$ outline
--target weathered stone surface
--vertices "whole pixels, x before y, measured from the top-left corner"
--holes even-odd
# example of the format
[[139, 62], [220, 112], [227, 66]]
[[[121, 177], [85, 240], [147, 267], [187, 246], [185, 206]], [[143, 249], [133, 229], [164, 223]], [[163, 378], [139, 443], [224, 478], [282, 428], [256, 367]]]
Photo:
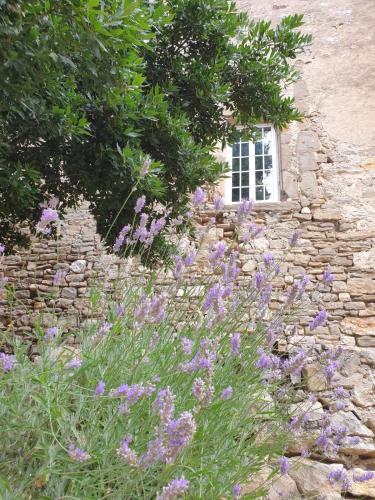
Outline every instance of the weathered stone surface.
[[283, 497], [284, 499], [289, 498], [297, 499], [302, 498], [298, 489], [296, 483], [288, 474], [279, 478], [273, 482], [269, 491], [266, 497], [269, 500], [278, 500]]
[[304, 495], [312, 496], [315, 495], [328, 500], [336, 498], [341, 498], [340, 492], [342, 487], [336, 483], [332, 484], [328, 479], [328, 474], [332, 471], [344, 466], [338, 464], [330, 465], [318, 462], [308, 459], [295, 459], [295, 460], [290, 461], [296, 465], [290, 469], [289, 474], [295, 482], [300, 493]]
[[338, 426], [343, 426], [347, 428], [349, 435], [354, 435], [366, 437], [373, 437], [374, 433], [363, 424], [361, 422], [351, 411], [347, 412], [341, 411], [334, 414], [331, 419], [334, 424]]
[[85, 270], [87, 266], [87, 261], [82, 259], [80, 259], [75, 261], [70, 265], [70, 268], [73, 273], [81, 274], [84, 273]]
[[347, 472], [350, 479], [350, 487], [348, 491], [352, 495], [370, 498], [375, 498], [375, 477], [369, 480], [361, 482], [355, 479], [363, 477], [367, 471], [359, 468], [355, 468]]
[[77, 297], [77, 290], [74, 288], [70, 287], [66, 287], [62, 289], [61, 296], [62, 298], [73, 299]]
[[349, 278], [347, 282], [348, 288], [348, 292], [352, 294], [358, 295], [371, 294], [375, 294], [375, 280], [370, 278]]

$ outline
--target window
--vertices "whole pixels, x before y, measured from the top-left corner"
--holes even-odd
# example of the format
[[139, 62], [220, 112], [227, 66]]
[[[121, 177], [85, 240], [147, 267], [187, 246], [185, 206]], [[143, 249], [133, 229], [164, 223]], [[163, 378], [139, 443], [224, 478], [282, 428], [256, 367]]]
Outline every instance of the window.
[[275, 201], [279, 201], [278, 182], [278, 173], [276, 139], [275, 129], [270, 125], [263, 125], [259, 127], [261, 134], [261, 138], [255, 143], [240, 140], [229, 148], [229, 161], [232, 167], [231, 176], [227, 179], [225, 193], [225, 198], [227, 203], [232, 203], [239, 202], [244, 199], [252, 199], [258, 202]]

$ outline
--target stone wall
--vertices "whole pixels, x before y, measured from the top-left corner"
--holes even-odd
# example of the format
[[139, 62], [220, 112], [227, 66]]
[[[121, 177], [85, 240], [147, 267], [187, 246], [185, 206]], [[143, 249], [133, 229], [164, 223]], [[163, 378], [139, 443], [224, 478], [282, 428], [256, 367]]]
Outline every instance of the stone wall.
[[[290, 498], [321, 495], [325, 498], [341, 498], [340, 488], [328, 483], [327, 473], [334, 464], [342, 464], [350, 471], [355, 467], [375, 469], [375, 130], [374, 122], [375, 108], [375, 11], [372, 0], [238, 0], [239, 7], [257, 17], [271, 18], [275, 22], [285, 15], [297, 12], [305, 13], [305, 30], [314, 34], [314, 43], [296, 60], [303, 76], [292, 89], [297, 105], [306, 114], [303, 123], [294, 124], [280, 134], [281, 185], [282, 201], [276, 204], [263, 204], [256, 207], [252, 220], [266, 227], [265, 234], [238, 255], [242, 266], [241, 281], [249, 280], [262, 253], [269, 250], [282, 260], [282, 277], [275, 284], [279, 290], [284, 290], [305, 272], [312, 279], [304, 316], [300, 318], [297, 340], [310, 345], [317, 354], [329, 346], [343, 345], [344, 351], [340, 382], [350, 393], [349, 407], [337, 414], [337, 420], [348, 427], [350, 434], [359, 438], [358, 444], [342, 449], [339, 456], [311, 456], [278, 486]], [[69, 213], [62, 228], [63, 237], [57, 248], [55, 242], [36, 242], [30, 252], [21, 252], [5, 259], [6, 273], [16, 288], [14, 309], [10, 310], [3, 293], [0, 303], [0, 321], [4, 327], [10, 324], [18, 334], [32, 333], [34, 321], [49, 324], [45, 305], [53, 308], [70, 322], [78, 323], [88, 317], [88, 287], [98, 279], [109, 283], [119, 272], [126, 273], [126, 263], [105, 254], [96, 233], [93, 221], [84, 206], [78, 211]], [[327, 403], [327, 395], [319, 377], [319, 364], [313, 360], [302, 374], [307, 387], [317, 393], [316, 413], [318, 419]], [[214, 236], [230, 239], [233, 232], [233, 207], [225, 207]], [[329, 314], [328, 326], [316, 330], [312, 336], [307, 327], [309, 320], [320, 307], [325, 307]], [[375, 480], [362, 484], [352, 483], [351, 495], [375, 497]], [[58, 295], [51, 283], [57, 268], [64, 268], [68, 272]], [[322, 272], [329, 264], [336, 279], [332, 286], [324, 285], [321, 280]], [[300, 245], [287, 252], [287, 240], [295, 229], [300, 230]], [[209, 210], [201, 215], [200, 223], [205, 226], [210, 216]], [[289, 350], [287, 339], [278, 345], [280, 350]], [[275, 485], [271, 498], [278, 498]], [[139, 272], [136, 264], [132, 272]]]

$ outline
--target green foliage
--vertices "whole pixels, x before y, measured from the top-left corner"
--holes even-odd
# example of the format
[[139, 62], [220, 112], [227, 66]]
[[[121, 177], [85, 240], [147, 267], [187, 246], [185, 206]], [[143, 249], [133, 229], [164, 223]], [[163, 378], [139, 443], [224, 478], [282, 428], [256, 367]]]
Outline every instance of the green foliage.
[[[148, 201], [158, 200], [172, 207], [172, 217], [185, 212], [188, 193], [204, 183], [217, 181], [227, 166], [217, 162], [213, 154], [216, 143], [231, 142], [236, 134], [235, 127], [222, 115], [225, 108], [247, 128], [250, 136], [255, 133], [254, 125], [261, 120], [274, 123], [280, 127], [299, 117], [292, 99], [284, 96], [285, 87], [298, 77], [290, 62], [311, 38], [297, 31], [302, 23], [302, 16], [288, 16], [274, 29], [269, 23], [249, 21], [246, 15], [237, 13], [233, 4], [224, 0], [184, 0], [151, 2], [110, 0], [66, 0], [62, 2], [22, 0], [0, 2], [0, 67], [2, 78], [0, 90], [0, 239], [10, 252], [14, 244], [27, 244], [28, 236], [22, 227], [34, 226], [40, 216], [40, 204], [54, 196], [58, 196], [60, 213], [77, 205], [84, 196], [97, 221], [99, 232], [111, 246], [120, 229], [133, 218], [132, 208], [139, 191], [145, 193]], [[152, 159], [150, 174], [142, 180], [139, 176], [140, 168], [147, 157]], [[160, 237], [152, 248], [156, 255], [164, 245]], [[112, 225], [124, 201], [129, 197], [129, 201]]]

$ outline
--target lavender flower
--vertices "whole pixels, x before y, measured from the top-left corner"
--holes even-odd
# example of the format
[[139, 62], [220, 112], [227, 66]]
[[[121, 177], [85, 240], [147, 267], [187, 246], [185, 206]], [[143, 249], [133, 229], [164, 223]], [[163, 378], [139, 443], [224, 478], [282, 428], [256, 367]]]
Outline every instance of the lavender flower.
[[181, 340], [182, 348], [184, 353], [188, 355], [190, 355], [192, 351], [193, 344], [192, 340], [191, 340], [186, 337], [182, 337]]
[[219, 211], [223, 209], [224, 207], [224, 203], [223, 199], [221, 195], [217, 195], [214, 202], [214, 206], [216, 211]]
[[157, 395], [157, 398], [153, 404], [153, 410], [158, 413], [162, 423], [166, 425], [170, 422], [173, 416], [174, 412], [174, 405], [175, 397], [169, 387], [160, 390]]
[[149, 168], [151, 165], [151, 159], [146, 159], [143, 163], [140, 173], [141, 178], [142, 177], [146, 176], [149, 172]]
[[58, 334], [58, 328], [59, 327], [55, 326], [47, 329], [45, 335], [44, 339], [47, 340], [51, 340], [55, 338]]
[[183, 478], [175, 479], [170, 482], [167, 486], [163, 488], [162, 494], [157, 494], [156, 500], [173, 500], [184, 495], [187, 491], [189, 485], [189, 481], [188, 481]]
[[265, 275], [263, 271], [260, 271], [256, 272], [254, 280], [256, 288], [259, 290], [263, 287], [264, 284], [266, 279]]
[[284, 456], [283, 456], [279, 459], [280, 469], [280, 474], [283, 475], [287, 474], [290, 468], [289, 462], [287, 458]]
[[187, 411], [181, 413], [181, 415], [178, 419], [170, 420], [166, 427], [166, 432], [168, 437], [168, 441], [166, 449], [165, 457], [167, 461], [174, 460], [179, 453], [191, 442], [196, 430], [196, 423], [191, 413]]
[[242, 200], [237, 209], [237, 216], [240, 221], [244, 216], [250, 214], [253, 209], [254, 205], [254, 202], [251, 200]]
[[344, 468], [339, 468], [341, 469], [336, 469], [330, 472], [327, 477], [331, 484], [333, 484], [337, 482], [342, 483], [342, 488], [344, 491], [348, 491], [350, 487], [350, 483], [349, 478]]
[[333, 273], [332, 275], [331, 270], [330, 268], [326, 268], [324, 271], [322, 279], [326, 284], [331, 285], [335, 279]]
[[136, 308], [135, 313], [135, 317], [137, 321], [139, 327], [143, 326], [147, 322], [153, 324], [157, 324], [165, 318], [166, 314], [165, 310], [167, 301], [167, 293], [163, 293], [159, 295], [154, 294], [151, 298], [143, 296], [140, 301], [140, 305]]
[[138, 466], [139, 464], [138, 458], [137, 455], [134, 450], [130, 449], [129, 446], [132, 440], [132, 436], [130, 433], [128, 436], [121, 441], [121, 445], [120, 446], [116, 451], [117, 455], [128, 465], [133, 466]]
[[366, 471], [361, 475], [353, 476], [354, 483], [355, 482], [364, 482], [369, 481], [375, 478], [375, 472], [371, 471]]
[[309, 327], [311, 331], [312, 331], [321, 326], [324, 325], [327, 320], [327, 312], [325, 309], [321, 309], [323, 310], [319, 311], [312, 321], [309, 322]]
[[144, 207], [146, 202], [146, 199], [144, 195], [142, 195], [142, 196], [138, 198], [134, 207], [134, 210], [136, 214], [140, 213]]
[[113, 248], [114, 252], [119, 252], [124, 242], [126, 237], [130, 231], [131, 230], [131, 226], [129, 225], [125, 225], [121, 230], [115, 241]]
[[267, 253], [263, 255], [263, 261], [266, 267], [267, 267], [271, 266], [274, 262], [274, 257], [271, 253]]
[[230, 338], [231, 350], [231, 354], [235, 356], [236, 356], [240, 353], [241, 335], [240, 333], [235, 333], [231, 339]]
[[220, 396], [222, 400], [226, 400], [230, 398], [233, 394], [233, 390], [231, 386], [228, 386], [222, 391], [221, 396]]
[[202, 188], [198, 187], [195, 192], [193, 196], [192, 202], [194, 206], [198, 206], [197, 207], [203, 204], [206, 200], [206, 194], [204, 190]]
[[285, 360], [282, 366], [282, 368], [284, 375], [290, 374], [299, 375], [301, 372], [305, 362], [306, 362], [306, 353], [302, 350], [297, 353], [289, 358], [290, 359]]
[[238, 500], [241, 496], [241, 488], [239, 484], [235, 484], [233, 487], [233, 496], [234, 500]]
[[71, 444], [68, 449], [68, 454], [72, 460], [80, 462], [83, 462], [88, 460], [92, 457], [82, 449], [75, 446], [76, 445]]
[[10, 355], [3, 352], [0, 352], [0, 367], [5, 373], [9, 372], [14, 369], [17, 365], [16, 357], [14, 355]]
[[210, 252], [208, 256], [208, 260], [210, 264], [210, 265], [214, 267], [218, 265], [219, 263], [223, 258], [227, 249], [227, 246], [224, 240], [217, 242], [216, 247], [212, 241], [210, 247]]
[[46, 223], [54, 222], [60, 219], [57, 211], [51, 208], [46, 208], [44, 209], [43, 209], [40, 221]]
[[295, 231], [292, 235], [290, 239], [288, 240], [289, 244], [290, 247], [292, 248], [296, 246], [297, 246], [299, 237], [299, 232], [297, 231]]
[[0, 243], [0, 256], [4, 254], [5, 250], [5, 246], [4, 245]]
[[118, 304], [115, 309], [115, 313], [117, 317], [121, 317], [124, 316], [125, 312], [125, 308], [122, 304]]
[[74, 358], [74, 359], [70, 361], [65, 364], [65, 369], [76, 369], [82, 366], [82, 360], [78, 358]]
[[102, 380], [100, 381], [99, 381], [95, 389], [95, 395], [97, 396], [101, 396], [103, 395], [105, 391], [105, 387], [106, 385], [104, 381]]
[[66, 273], [64, 270], [60, 269], [59, 271], [58, 269], [54, 276], [53, 281], [53, 286], [58, 286], [65, 277]]

